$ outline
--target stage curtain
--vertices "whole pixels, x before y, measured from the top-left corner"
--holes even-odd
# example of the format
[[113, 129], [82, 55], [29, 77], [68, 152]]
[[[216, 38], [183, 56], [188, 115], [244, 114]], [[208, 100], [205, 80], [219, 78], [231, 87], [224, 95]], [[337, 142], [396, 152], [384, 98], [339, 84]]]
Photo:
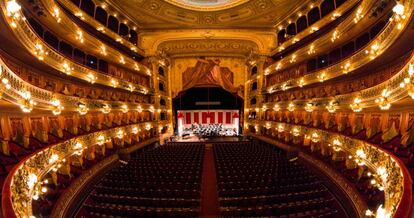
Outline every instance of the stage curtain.
[[186, 114], [186, 124], [191, 124], [191, 114], [192, 113], [188, 112]]
[[197, 112], [192, 113], [194, 114], [194, 123], [199, 123], [199, 113]]
[[218, 112], [218, 123], [223, 123], [223, 112]]
[[220, 61], [216, 60], [198, 59], [197, 63], [196, 63], [195, 67], [188, 68], [183, 74], [183, 91], [197, 86], [201, 87], [204, 86], [219, 86], [232, 93], [237, 93], [238, 88], [233, 86], [233, 73], [227, 68], [219, 66]]
[[215, 123], [215, 113], [214, 112], [210, 112], [210, 123]]
[[207, 122], [208, 113], [206, 112], [202, 112], [202, 124], [206, 124]]
[[231, 118], [231, 112], [226, 112], [226, 124], [231, 124], [232, 123]]

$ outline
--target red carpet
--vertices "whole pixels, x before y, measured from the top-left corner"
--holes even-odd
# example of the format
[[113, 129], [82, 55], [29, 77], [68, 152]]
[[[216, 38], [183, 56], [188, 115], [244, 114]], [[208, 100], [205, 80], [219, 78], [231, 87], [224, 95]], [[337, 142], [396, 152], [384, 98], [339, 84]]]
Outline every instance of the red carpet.
[[217, 188], [216, 176], [214, 159], [214, 155], [212, 147], [212, 144], [207, 144], [205, 150], [203, 166], [202, 180], [201, 195], [201, 210], [200, 217], [219, 217], [220, 214], [218, 197]]

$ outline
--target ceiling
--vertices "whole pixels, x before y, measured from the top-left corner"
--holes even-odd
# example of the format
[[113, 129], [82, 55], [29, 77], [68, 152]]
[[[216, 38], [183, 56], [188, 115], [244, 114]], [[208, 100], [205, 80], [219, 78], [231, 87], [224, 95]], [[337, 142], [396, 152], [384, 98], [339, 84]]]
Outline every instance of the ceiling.
[[178, 6], [185, 8], [194, 10], [207, 11], [213, 11], [225, 9], [239, 5], [248, 1], [249, 0], [165, 0], [167, 1]]
[[274, 29], [279, 22], [290, 14], [299, 10], [312, 0], [106, 0], [110, 5], [128, 17], [139, 25], [141, 31], [165, 29], [225, 28], [233, 28]]

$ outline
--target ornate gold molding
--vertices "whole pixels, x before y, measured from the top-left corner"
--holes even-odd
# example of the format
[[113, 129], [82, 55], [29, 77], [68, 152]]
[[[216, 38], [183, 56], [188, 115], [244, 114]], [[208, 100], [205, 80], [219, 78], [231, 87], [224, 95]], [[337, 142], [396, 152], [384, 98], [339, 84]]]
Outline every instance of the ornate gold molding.
[[[271, 49], [275, 44], [275, 33], [270, 30], [257, 30], [235, 29], [197, 29], [193, 30], [183, 29], [176, 29], [172, 30], [163, 30], [151, 32], [145, 32], [141, 33], [140, 42], [141, 46], [145, 49], [147, 56], [155, 56], [159, 50], [160, 52], [160, 46], [170, 43], [178, 42], [179, 43], [185, 43], [185, 41], [190, 41], [195, 44], [200, 44], [203, 42], [212, 43], [210, 42], [222, 41], [228, 43], [233, 40], [235, 43], [246, 42], [249, 44], [253, 43], [256, 44], [255, 49], [259, 55], [266, 55], [270, 53]], [[229, 50], [234, 52], [234, 49]], [[226, 53], [226, 50], [221, 51]], [[199, 45], [195, 48], [201, 47]], [[239, 54], [240, 52], [235, 53]]]
[[[404, 2], [400, 2], [404, 5], [407, 14], [405, 19], [401, 20], [396, 18], [398, 15], [394, 14], [393, 17], [378, 35], [369, 43], [353, 55], [341, 61], [336, 64], [310, 74], [305, 75], [301, 78], [289, 80], [284, 82], [289, 85], [289, 88], [299, 86], [298, 80], [303, 79], [304, 81], [304, 85], [320, 82], [318, 76], [322, 73], [326, 74], [324, 80], [335, 78], [344, 74], [344, 68], [347, 63], [350, 63], [347, 72], [353, 71], [368, 63], [388, 49], [400, 36], [408, 25], [413, 13], [411, 9], [414, 7], [414, 2], [411, 0], [405, 0]], [[367, 14], [375, 1], [363, 1], [359, 7], [361, 10], [357, 10], [352, 14], [335, 29], [292, 54], [283, 58], [283, 59], [274, 63], [265, 69], [267, 75], [275, 73], [293, 66], [309, 57], [308, 52], [312, 46], [318, 51], [318, 46], [328, 45], [332, 44], [332, 37], [336, 31], [336, 36], [345, 35], [355, 26], [354, 18], [359, 11], [363, 14]], [[271, 86], [270, 88], [280, 87], [283, 83], [279, 83]], [[371, 52], [374, 53], [372, 56]]]
[[355, 98], [361, 98], [361, 103], [360, 101], [361, 108], [372, 108], [378, 106], [378, 102], [375, 101], [381, 97], [383, 90], [387, 90], [389, 93], [387, 100], [390, 104], [401, 100], [405, 98], [410, 97], [409, 92], [406, 87], [401, 87], [400, 83], [404, 83], [405, 78], [409, 76], [410, 66], [412, 66], [414, 62], [414, 53], [402, 69], [388, 80], [375, 86], [359, 91], [347, 94], [339, 95], [323, 98], [316, 98], [303, 100], [283, 101], [275, 103], [269, 103], [265, 104], [264, 109], [272, 109], [276, 103], [280, 108], [285, 107], [286, 109], [289, 104], [293, 104], [296, 108], [300, 109], [304, 109], [308, 101], [314, 105], [314, 110], [321, 109], [326, 109], [330, 102], [334, 102], [338, 104], [334, 108], [347, 111], [351, 111], [350, 105], [353, 103]]
[[17, 217], [28, 217], [32, 216], [32, 202], [33, 198], [37, 193], [41, 185], [43, 178], [49, 173], [62, 167], [72, 157], [78, 158], [82, 156], [84, 151], [97, 147], [105, 146], [106, 143], [119, 142], [122, 147], [125, 139], [131, 140], [132, 135], [136, 137], [140, 128], [149, 131], [153, 128], [150, 123], [143, 123], [114, 128], [93, 133], [73, 138], [68, 140], [46, 148], [31, 155], [18, 164], [10, 173], [6, 179], [6, 183], [11, 185], [5, 188], [10, 191], [3, 195], [3, 205], [10, 205], [8, 212], [13, 214]]
[[93, 166], [89, 169], [85, 171], [74, 181], [70, 185], [63, 193], [59, 198], [54, 206], [53, 210], [50, 217], [68, 217], [68, 208], [72, 205], [74, 200], [78, 200], [77, 198], [90, 181], [92, 181], [94, 176], [103, 170], [107, 168], [116, 163], [119, 159], [118, 155], [114, 154], [107, 158], [106, 158]]
[[213, 5], [209, 5], [201, 4], [197, 5], [197, 3], [192, 3], [187, 0], [165, 0], [168, 2], [177, 6], [192, 10], [203, 11], [215, 11], [228, 9], [245, 3], [249, 1], [250, 0], [229, 0], [225, 1], [222, 3], [218, 3]]
[[299, 151], [298, 156], [303, 159], [307, 162], [312, 164], [315, 167], [319, 169], [319, 171], [329, 177], [331, 180], [333, 182], [342, 189], [344, 194], [346, 194], [348, 198], [352, 203], [356, 211], [359, 215], [359, 217], [365, 217], [365, 212], [367, 208], [366, 202], [363, 200], [357, 190], [338, 172], [334, 169], [327, 165], [323, 162], [301, 151], [297, 148], [293, 146], [273, 140], [267, 137], [261, 136], [253, 136], [260, 140], [270, 144], [272, 144], [283, 149], [287, 151]]
[[365, 217], [365, 214], [367, 207], [366, 203], [361, 197], [357, 190], [339, 173], [334, 169], [323, 162], [303, 152], [299, 152], [299, 157], [300, 157], [309, 163], [318, 168], [323, 173], [327, 176], [335, 183], [339, 186], [352, 202], [355, 209], [360, 218]]
[[[303, 126], [285, 123], [269, 121], [257, 122], [267, 129], [275, 129], [279, 135], [285, 136], [285, 139], [289, 139], [293, 137], [302, 137], [306, 138], [327, 144], [335, 145], [340, 151], [352, 156], [363, 162], [365, 166], [369, 168], [373, 172], [381, 173], [379, 182], [383, 188], [385, 201], [384, 206], [386, 212], [391, 216], [396, 213], [402, 200], [407, 201], [411, 201], [411, 192], [409, 196], [403, 196], [405, 187], [407, 185], [411, 186], [411, 178], [402, 162], [392, 156], [387, 152], [375, 146], [364, 141], [319, 129]], [[295, 131], [297, 135], [292, 135]], [[409, 185], [404, 181], [409, 181]]]
[[117, 110], [121, 110], [123, 105], [127, 105], [128, 109], [135, 110], [140, 106], [143, 110], [147, 110], [151, 111], [152, 104], [142, 104], [117, 101], [107, 101], [96, 99], [81, 98], [76, 96], [68, 96], [63, 94], [51, 92], [51, 91], [39, 88], [23, 80], [6, 65], [0, 57], [0, 79], [6, 79], [11, 87], [7, 88], [5, 83], [0, 83], [0, 92], [2, 99], [17, 105], [21, 105], [24, 93], [29, 92], [32, 100], [36, 103], [32, 108], [43, 110], [53, 110], [57, 107], [53, 105], [53, 101], [58, 100], [60, 101], [60, 105], [63, 106], [65, 111], [77, 111], [80, 102], [86, 105], [89, 110], [103, 110], [102, 106], [106, 105], [110, 106], [110, 109]]
[[[121, 78], [113, 77], [85, 67], [85, 66], [78, 64], [62, 55], [42, 40], [33, 30], [21, 11], [17, 11], [19, 19], [8, 17], [4, 0], [0, 1], [3, 16], [9, 25], [10, 29], [21, 43], [27, 50], [30, 53], [35, 57], [49, 65], [64, 74], [66, 74], [71, 77], [75, 77], [81, 80], [89, 82], [89, 77], [91, 74], [94, 78], [94, 83], [112, 87], [115, 85], [111, 82], [116, 81], [116, 87], [126, 90], [130, 90], [130, 87], [133, 86], [135, 91], [143, 93], [147, 93], [148, 89], [140, 84], [135, 84], [127, 81]], [[148, 68], [132, 60], [130, 68], [142, 74], [150, 74], [151, 72]], [[122, 56], [124, 63], [127, 59]], [[74, 25], [71, 21], [66, 21], [71, 24]], [[134, 64], [138, 64], [135, 67]]]
[[218, 39], [217, 39], [195, 39], [191, 40], [179, 40], [167, 41], [160, 44], [157, 49], [164, 52], [172, 57], [180, 57], [193, 54], [199, 56], [203, 55], [210, 56], [215, 56], [212, 54], [222, 55], [229, 54], [227, 55], [236, 56], [238, 55], [243, 56], [248, 56], [252, 52], [257, 52], [258, 48], [257, 44], [251, 41], [245, 40]]
[[[221, 9], [219, 10], [210, 10], [204, 6], [204, 11], [197, 10], [193, 7], [182, 8], [183, 4], [177, 5], [178, 0], [171, 0], [167, 1], [163, 0], [139, 0], [131, 2], [110, 0], [108, 3], [119, 12], [128, 16], [131, 20], [135, 20], [142, 23], [143, 28], [150, 29], [174, 28], [180, 26], [197, 27], [225, 27], [236, 23], [241, 26], [249, 26], [253, 28], [260, 26], [268, 28], [298, 10], [298, 6], [306, 7], [303, 1], [287, 1], [261, 0], [249, 0], [251, 1], [241, 0], [244, 4], [234, 5], [227, 5], [227, 9], [223, 7], [219, 8], [209, 8], [212, 9]], [[305, 3], [311, 2], [306, 0]]]
[[[60, 3], [70, 12], [74, 15], [79, 15], [80, 19], [82, 19], [82, 21], [86, 22], [93, 27], [96, 27], [98, 31], [99, 31], [113, 39], [115, 41], [121, 37], [119, 34], [114, 32], [107, 27], [103, 25], [98, 21], [94, 18], [90, 16], [86, 13], [82, 13], [81, 17], [79, 14], [80, 9], [76, 6], [69, 0], [56, 0]], [[123, 40], [122, 43], [132, 49], [136, 50], [137, 53], [142, 54], [145, 52], [139, 47], [134, 45], [134, 44], [127, 40]], [[48, 6], [48, 10], [50, 8], [57, 8], [57, 6], [54, 1], [44, 0], [44, 4]], [[52, 13], [54, 12], [52, 11], [48, 11]]]

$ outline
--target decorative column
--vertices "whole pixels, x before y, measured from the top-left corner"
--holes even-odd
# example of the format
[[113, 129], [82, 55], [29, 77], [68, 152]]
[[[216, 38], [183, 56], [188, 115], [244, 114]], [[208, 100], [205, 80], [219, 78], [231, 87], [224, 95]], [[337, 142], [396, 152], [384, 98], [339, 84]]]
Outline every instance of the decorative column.
[[[245, 98], [245, 110], [244, 108], [245, 113], [244, 118], [245, 122], [243, 134], [247, 134], [251, 131], [247, 128], [252, 125], [256, 128], [256, 134], [261, 129], [259, 128], [260, 120], [263, 119], [263, 113], [265, 112], [265, 108], [262, 107], [264, 99], [263, 98], [262, 91], [265, 85], [263, 79], [264, 81], [264, 69], [265, 58], [253, 53], [246, 59], [247, 70], [246, 75]], [[249, 120], [249, 113], [256, 111], [256, 117], [251, 117]], [[256, 98], [256, 103], [252, 106], [250, 101], [252, 98]], [[257, 90], [252, 90], [252, 87], [255, 82], [257, 85]]]

